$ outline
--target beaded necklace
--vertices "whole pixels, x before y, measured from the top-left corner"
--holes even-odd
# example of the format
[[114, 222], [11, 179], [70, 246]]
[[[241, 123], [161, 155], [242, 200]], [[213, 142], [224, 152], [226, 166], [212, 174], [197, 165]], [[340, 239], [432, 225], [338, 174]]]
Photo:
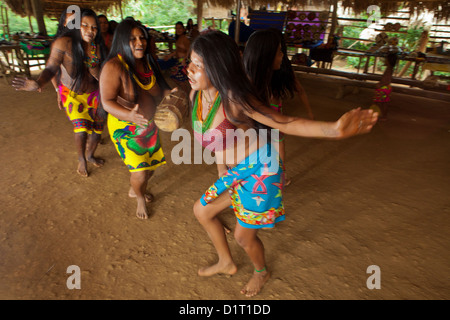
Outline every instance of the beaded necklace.
[[[197, 98], [194, 104], [192, 115], [192, 121], [194, 125], [194, 129], [196, 132], [204, 134], [210, 127], [213, 120], [216, 114], [221, 102], [221, 98], [218, 91], [216, 94], [213, 103], [213, 105], [210, 110], [209, 110], [205, 120], [203, 122], [202, 112], [203, 114], [202, 99], [202, 91], [200, 90], [198, 94]], [[201, 122], [201, 128], [199, 127]]]
[[[143, 89], [146, 90], [150, 90], [154, 85], [156, 81], [156, 77], [155, 77], [150, 65], [149, 63], [148, 65], [150, 72], [146, 73], [137, 72], [140, 76], [146, 79], [150, 78], [150, 83], [145, 85], [141, 82], [135, 74], [133, 74], [133, 77], [138, 85]], [[126, 68], [128, 70], [129, 70], [129, 66], [127, 64], [123, 59], [123, 57], [119, 54], [118, 53], [118, 57], [121, 62]]]
[[90, 68], [94, 68], [98, 65], [100, 60], [97, 55], [97, 49], [96, 44], [93, 40], [91, 43], [91, 48], [90, 52], [92, 56], [91, 57], [87, 56], [84, 61], [85, 64]]

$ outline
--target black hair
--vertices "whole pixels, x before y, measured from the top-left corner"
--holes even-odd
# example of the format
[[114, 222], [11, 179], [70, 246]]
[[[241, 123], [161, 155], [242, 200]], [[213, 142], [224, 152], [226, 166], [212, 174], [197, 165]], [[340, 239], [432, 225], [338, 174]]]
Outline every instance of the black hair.
[[55, 35], [55, 39], [62, 36], [66, 32], [70, 30], [65, 25], [67, 13], [66, 9], [64, 9], [61, 14], [59, 19], [58, 24], [57, 30]]
[[287, 52], [287, 46], [285, 40], [281, 31], [277, 29], [272, 28], [268, 30], [276, 33], [280, 39], [281, 49], [283, 53], [283, 57], [280, 69], [279, 70], [275, 70], [272, 79], [271, 87], [273, 96], [276, 98], [284, 99], [284, 98], [288, 97], [292, 98], [296, 89], [296, 84], [295, 86], [296, 78], [295, 73], [292, 67], [292, 65]]
[[187, 20], [186, 29], [188, 31], [192, 30], [192, 29], [194, 25], [193, 20], [194, 19], [190, 18]]
[[[134, 95], [134, 102], [137, 102], [138, 98], [138, 86], [133, 76], [133, 75], [137, 74], [135, 59], [130, 47], [130, 36], [133, 29], [137, 28], [141, 30], [147, 42], [144, 58], [150, 65], [155, 75], [157, 83], [163, 90], [170, 89], [170, 87], [165, 80], [161, 72], [157, 63], [154, 59], [151, 53], [150, 42], [150, 37], [145, 27], [139, 22], [133, 19], [126, 19], [119, 23], [115, 31], [113, 40], [109, 54], [106, 61], [116, 57], [119, 53], [129, 68], [127, 72], [133, 87]], [[148, 63], [143, 63], [145, 67]]]
[[[112, 34], [113, 34], [113, 33], [110, 22], [105, 14], [101, 14], [97, 16], [100, 21], [100, 18], [105, 18], [108, 24], [108, 28], [107, 33]], [[99, 30], [100, 32], [100, 28], [99, 26]]]
[[201, 57], [203, 61], [207, 75], [211, 83], [219, 92], [227, 118], [236, 123], [244, 123], [256, 129], [266, 127], [241, 114], [233, 117], [230, 107], [230, 100], [243, 106], [244, 110], [250, 112], [260, 112], [252, 105], [256, 102], [260, 101], [268, 106], [268, 101], [261, 99], [252, 83], [250, 81], [246, 74], [238, 46], [234, 40], [226, 34], [220, 31], [211, 31], [197, 37], [193, 42], [191, 46], [191, 51], [193, 51]]
[[[75, 71], [73, 84], [71, 90], [77, 93], [80, 88], [83, 79], [89, 72], [88, 68], [85, 66], [84, 62], [87, 56], [83, 47], [83, 41], [81, 37], [81, 31], [78, 29], [73, 29], [72, 32], [68, 33], [72, 39], [73, 70]], [[100, 62], [99, 63], [101, 66], [106, 56], [106, 48], [100, 32], [98, 29], [99, 23], [96, 13], [90, 9], [82, 8], [80, 21], [81, 21], [83, 17], [89, 16], [94, 18], [96, 22], [98, 30], [94, 39], [95, 44], [99, 47], [100, 56], [99, 57]]]
[[[287, 47], [280, 31], [272, 28], [271, 29], [259, 30], [252, 34], [246, 44], [243, 57], [247, 74], [257, 89], [260, 96], [269, 101], [272, 96], [278, 99], [282, 99], [288, 96], [293, 97], [295, 88], [295, 76], [289, 59], [287, 55]], [[283, 59], [279, 70], [273, 70], [273, 63], [279, 47], [280, 46], [283, 53]]]
[[[186, 34], [186, 30], [182, 21], [178, 21], [175, 25], [176, 28], [177, 25], [181, 25], [181, 28], [182, 26], [185, 30], [184, 34]], [[175, 39], [178, 40], [179, 36], [176, 32], [176, 29], [175, 31]]]

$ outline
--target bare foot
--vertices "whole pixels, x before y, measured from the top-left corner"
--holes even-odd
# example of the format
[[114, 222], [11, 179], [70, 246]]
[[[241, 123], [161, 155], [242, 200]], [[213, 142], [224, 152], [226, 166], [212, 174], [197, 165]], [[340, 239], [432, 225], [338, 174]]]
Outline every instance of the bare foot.
[[91, 158], [87, 158], [87, 162], [88, 161], [94, 165], [94, 166], [98, 167], [102, 167], [104, 164], [105, 162], [106, 161], [100, 158], [92, 157]]
[[82, 176], [84, 177], [88, 177], [88, 174], [86, 166], [86, 162], [79, 161], [78, 167], [77, 169], [77, 173]]
[[240, 292], [246, 296], [247, 297], [252, 297], [258, 294], [261, 290], [263, 286], [267, 281], [270, 277], [270, 272], [266, 271], [258, 272], [255, 271], [252, 276], [252, 277], [247, 284]]
[[[144, 195], [146, 203], [149, 203], [154, 201], [154, 197], [153, 194], [149, 193], [147, 193]], [[135, 198], [137, 197], [133, 189], [131, 188], [130, 187], [129, 193], [130, 194], [128, 194], [130, 198]]]
[[136, 216], [140, 219], [148, 219], [149, 213], [147, 208], [145, 204], [146, 203], [139, 203], [142, 201], [138, 201], [137, 211], [136, 212]]
[[217, 274], [221, 274], [232, 275], [236, 273], [237, 272], [237, 268], [233, 261], [229, 263], [225, 264], [218, 263], [211, 266], [200, 268], [198, 271], [198, 275], [201, 276], [206, 277], [211, 276]]

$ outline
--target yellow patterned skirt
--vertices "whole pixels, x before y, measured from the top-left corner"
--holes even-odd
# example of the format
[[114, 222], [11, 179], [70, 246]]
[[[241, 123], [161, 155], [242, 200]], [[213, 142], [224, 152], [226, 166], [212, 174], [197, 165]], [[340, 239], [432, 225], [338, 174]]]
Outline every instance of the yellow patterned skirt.
[[66, 112], [66, 114], [73, 125], [75, 133], [86, 132], [90, 134], [94, 132], [98, 134], [102, 133], [104, 126], [104, 120], [98, 113], [98, 107], [99, 101], [98, 97], [99, 91], [97, 90], [90, 93], [77, 94], [63, 85], [59, 85], [58, 90]]
[[152, 119], [146, 127], [141, 127], [131, 122], [120, 120], [108, 113], [108, 128], [111, 139], [115, 146], [116, 150], [120, 156], [130, 172], [134, 172], [146, 170], [154, 170], [158, 167], [166, 163], [164, 154], [161, 146], [158, 128]]

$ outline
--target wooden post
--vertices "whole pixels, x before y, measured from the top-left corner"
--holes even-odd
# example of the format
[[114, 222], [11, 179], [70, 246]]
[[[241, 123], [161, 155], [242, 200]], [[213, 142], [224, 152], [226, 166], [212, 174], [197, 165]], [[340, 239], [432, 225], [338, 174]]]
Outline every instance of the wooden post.
[[[428, 31], [426, 30], [425, 29], [422, 33], [415, 51], [424, 53], [426, 50], [426, 46], [428, 42]], [[407, 61], [403, 68], [398, 75], [398, 77], [402, 77], [408, 69], [412, 62], [413, 61]], [[414, 79], [417, 72], [417, 63], [416, 61], [413, 75]]]
[[6, 40], [11, 40], [11, 37], [9, 28], [8, 13], [8, 9], [6, 6], [0, 5], [1, 15], [1, 21], [3, 25], [3, 34]]
[[119, 1], [119, 8], [122, 21], [124, 19], [123, 16], [122, 5], [122, 1]]
[[47, 33], [44, 21], [43, 14], [43, 10], [41, 0], [31, 0], [32, 7], [34, 15], [37, 21], [38, 27], [38, 29], [41, 34], [42, 35], [47, 36]]
[[197, 20], [198, 30], [201, 31], [202, 29], [203, 10], [203, 0], [197, 0]]
[[240, 14], [241, 4], [241, 0], [238, 0], [237, 4], [236, 15], [235, 33], [235, 41], [238, 45], [239, 44], [240, 26]]
[[31, 19], [31, 17], [32, 16], [28, 15], [28, 19], [30, 31], [32, 33], [34, 33], [33, 27]]
[[338, 0], [333, 0], [333, 9], [332, 18], [332, 22], [329, 33], [327, 41], [330, 41], [331, 37], [334, 35], [337, 23], [337, 12]]
[[24, 1], [25, 11], [28, 17], [29, 26], [31, 34], [32, 33], [34, 33], [33, 27], [32, 24], [31, 17], [33, 14], [33, 13], [30, 7], [30, 2], [28, 1]]

